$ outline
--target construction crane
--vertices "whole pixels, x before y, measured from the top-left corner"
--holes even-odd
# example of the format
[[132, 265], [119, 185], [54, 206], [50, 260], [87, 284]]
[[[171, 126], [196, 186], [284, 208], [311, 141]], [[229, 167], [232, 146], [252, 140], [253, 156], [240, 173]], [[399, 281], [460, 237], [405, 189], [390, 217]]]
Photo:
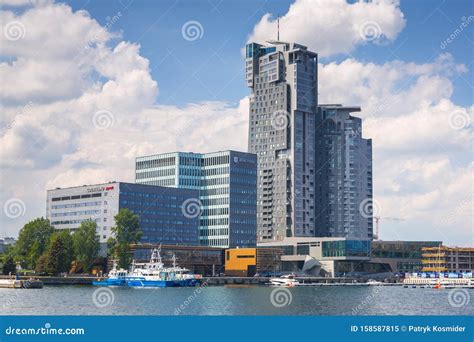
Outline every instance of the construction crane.
[[382, 219], [386, 221], [399, 222], [404, 221], [404, 219], [402, 218], [392, 217], [388, 217], [374, 216], [375, 221], [376, 225], [376, 231], [374, 237], [375, 240], [379, 240], [380, 236], [380, 230], [379, 221]]

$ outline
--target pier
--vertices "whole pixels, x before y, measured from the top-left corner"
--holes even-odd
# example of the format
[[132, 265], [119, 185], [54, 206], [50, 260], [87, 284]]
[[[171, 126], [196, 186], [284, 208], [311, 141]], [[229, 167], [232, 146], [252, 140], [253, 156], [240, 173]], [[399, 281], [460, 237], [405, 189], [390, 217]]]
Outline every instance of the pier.
[[33, 279], [29, 278], [25, 279], [18, 279], [6, 278], [8, 279], [3, 278], [5, 279], [0, 279], [0, 288], [24, 289], [33, 289], [42, 288], [43, 286], [43, 282], [37, 279]]

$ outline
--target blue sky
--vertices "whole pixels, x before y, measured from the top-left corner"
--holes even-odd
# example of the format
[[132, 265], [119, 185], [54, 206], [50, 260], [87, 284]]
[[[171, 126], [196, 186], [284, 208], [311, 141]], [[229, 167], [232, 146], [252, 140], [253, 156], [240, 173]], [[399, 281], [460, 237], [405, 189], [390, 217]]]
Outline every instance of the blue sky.
[[[3, 183], [0, 192], [2, 235], [15, 235], [26, 222], [45, 213], [45, 193], [47, 189], [105, 182], [110, 180], [133, 181], [135, 156], [175, 151], [209, 152], [230, 149], [247, 151], [248, 117], [248, 90], [245, 84], [242, 50], [249, 38], [260, 42], [276, 38], [275, 16], [280, 13], [281, 39], [299, 42], [320, 54], [319, 91], [321, 102], [360, 106], [364, 137], [373, 138], [374, 176], [374, 199], [381, 212], [382, 239], [437, 240], [460, 245], [473, 245], [474, 166], [473, 159], [473, 52], [474, 14], [472, 0], [424, 0], [356, 2], [340, 0], [244, 1], [230, 0], [148, 1], [138, 0], [103, 1], [3, 0], [0, 16], [3, 33], [0, 37], [0, 102], [2, 106], [0, 122], [0, 175]], [[182, 34], [182, 27], [192, 20], [203, 28], [201, 38], [191, 41]], [[375, 30], [376, 37], [365, 36], [368, 28]], [[21, 210], [12, 213], [10, 207]]]
[[[245, 44], [254, 26], [264, 13], [283, 14], [287, 12], [292, 1], [242, 1], [232, 0], [196, 1], [145, 1], [141, 0], [103, 1], [67, 1], [74, 10], [85, 9], [100, 23], [105, 25], [109, 17], [120, 11], [124, 17], [113, 26], [112, 30], [122, 30], [123, 39], [141, 44], [141, 55], [149, 59], [153, 77], [160, 85], [159, 103], [182, 105], [186, 103], [207, 100], [220, 100], [237, 101], [248, 93], [243, 76], [243, 60], [239, 51]], [[360, 61], [380, 63], [396, 59], [420, 63], [429, 61], [442, 51], [439, 45], [460, 25], [463, 16], [473, 15], [472, 2], [464, 0], [418, 0], [416, 1], [402, 1], [400, 7], [407, 20], [406, 27], [394, 42], [379, 45], [369, 44], [357, 47], [351, 54]], [[443, 51], [452, 53], [457, 63], [462, 63], [469, 67], [469, 72], [454, 80], [455, 89], [453, 99], [463, 105], [469, 105], [472, 101], [471, 87], [466, 86], [468, 81], [472, 84], [472, 54], [467, 53], [466, 48], [473, 43], [474, 26], [471, 26]], [[190, 20], [198, 20], [205, 30], [202, 39], [192, 42], [183, 39], [181, 33], [182, 24]], [[347, 53], [320, 59], [321, 63], [348, 58]]]

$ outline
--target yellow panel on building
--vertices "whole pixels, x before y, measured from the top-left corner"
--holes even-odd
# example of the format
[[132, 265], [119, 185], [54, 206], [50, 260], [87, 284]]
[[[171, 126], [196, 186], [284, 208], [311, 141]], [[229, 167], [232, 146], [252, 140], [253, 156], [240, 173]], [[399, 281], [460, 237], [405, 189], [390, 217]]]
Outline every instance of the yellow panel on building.
[[225, 252], [225, 274], [229, 276], [240, 276], [244, 277], [253, 276], [257, 273], [261, 276], [264, 274], [275, 274], [281, 272], [281, 258], [283, 251], [281, 247], [264, 248], [259, 247], [255, 248], [243, 248], [227, 249]]
[[255, 273], [257, 259], [257, 255], [256, 248], [239, 248], [235, 249], [227, 249], [225, 252], [225, 274], [231, 276], [253, 276]]

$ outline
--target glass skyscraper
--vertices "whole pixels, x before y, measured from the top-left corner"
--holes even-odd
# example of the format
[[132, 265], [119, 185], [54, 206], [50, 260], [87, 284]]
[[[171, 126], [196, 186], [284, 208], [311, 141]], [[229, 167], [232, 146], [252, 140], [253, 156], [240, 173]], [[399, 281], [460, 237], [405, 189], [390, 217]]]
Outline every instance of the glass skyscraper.
[[217, 247], [243, 247], [256, 245], [256, 188], [257, 158], [254, 154], [232, 151], [224, 151], [212, 153], [202, 154], [196, 153], [178, 152], [139, 157], [136, 160], [136, 183], [198, 190], [198, 198], [189, 198], [183, 204], [183, 210], [190, 216], [199, 216], [199, 245]]
[[257, 154], [258, 160], [257, 224], [258, 230], [258, 242], [282, 241], [290, 237], [310, 237], [316, 235], [315, 225], [315, 122], [317, 111], [317, 54], [308, 50], [304, 45], [275, 41], [271, 41], [265, 46], [251, 42], [246, 47], [246, 76], [247, 84], [251, 89], [249, 127], [249, 152]]

